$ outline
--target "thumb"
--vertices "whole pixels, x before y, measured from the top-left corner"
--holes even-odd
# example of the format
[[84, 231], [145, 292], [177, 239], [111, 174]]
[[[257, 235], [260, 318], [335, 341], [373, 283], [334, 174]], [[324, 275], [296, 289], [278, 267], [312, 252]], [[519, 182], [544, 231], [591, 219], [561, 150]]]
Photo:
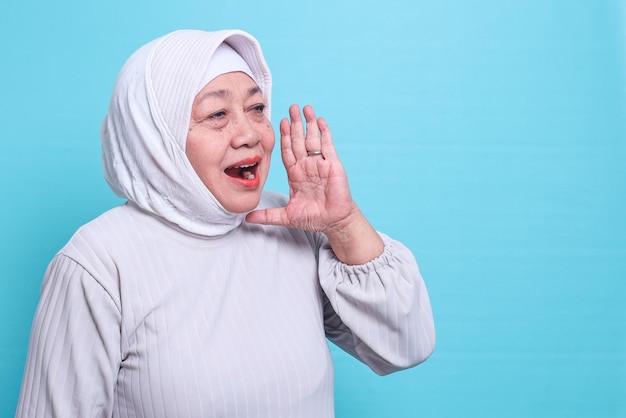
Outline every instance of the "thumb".
[[286, 212], [285, 208], [273, 208], [267, 209], [255, 210], [249, 213], [246, 217], [246, 222], [250, 223], [270, 225], [277, 225], [286, 226], [288, 225]]

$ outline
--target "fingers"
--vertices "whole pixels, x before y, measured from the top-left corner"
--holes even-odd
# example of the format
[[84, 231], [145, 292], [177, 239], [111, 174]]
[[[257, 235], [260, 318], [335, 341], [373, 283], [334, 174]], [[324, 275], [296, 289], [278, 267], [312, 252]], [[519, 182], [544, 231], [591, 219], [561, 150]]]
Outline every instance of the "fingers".
[[[280, 124], [281, 142], [283, 161], [287, 167], [302, 159], [309, 157], [309, 152], [316, 152], [320, 151], [325, 155], [323, 148], [323, 142], [330, 140], [329, 135], [326, 139], [322, 138], [323, 135], [319, 125], [319, 121], [312, 106], [306, 105], [303, 109], [304, 121], [303, 121], [299, 106], [295, 104], [289, 107], [289, 119], [283, 119]], [[326, 132], [329, 134], [328, 126], [326, 124]]]
[[285, 118], [280, 121], [280, 132], [281, 154], [284, 166], [288, 168], [292, 166], [296, 163], [296, 158], [294, 152], [292, 148], [291, 129], [291, 125], [288, 119]]
[[289, 107], [290, 127], [290, 137], [291, 143], [290, 145], [294, 156], [297, 160], [305, 158], [307, 154], [307, 151], [305, 145], [305, 127], [300, 112], [299, 105], [294, 104]]
[[274, 208], [268, 209], [255, 210], [249, 213], [246, 217], [246, 222], [251, 223], [261, 224], [268, 225], [281, 225], [290, 226], [286, 222], [286, 213], [284, 208]]
[[337, 153], [332, 139], [332, 135], [329, 127], [325, 119], [319, 118], [317, 122], [320, 132], [320, 140], [321, 148], [323, 151], [323, 155], [325, 159], [338, 159]]
[[315, 113], [313, 108], [309, 104], [303, 108], [303, 112], [307, 123], [306, 130], [305, 143], [305, 147], [308, 157], [308, 152], [313, 152], [322, 151], [322, 146], [320, 138], [320, 130], [318, 124], [318, 120]]

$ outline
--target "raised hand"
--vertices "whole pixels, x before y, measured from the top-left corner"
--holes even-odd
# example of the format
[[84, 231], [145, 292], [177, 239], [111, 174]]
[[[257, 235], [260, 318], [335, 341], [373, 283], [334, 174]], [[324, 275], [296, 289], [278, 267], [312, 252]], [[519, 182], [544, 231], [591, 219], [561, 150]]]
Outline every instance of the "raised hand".
[[306, 119], [306, 126], [301, 116], [299, 107], [293, 104], [289, 110], [290, 120], [284, 119], [280, 122], [281, 146], [282, 159], [287, 171], [290, 191], [290, 199], [288, 205], [284, 208], [252, 212], [247, 218], [248, 222], [280, 225], [312, 231], [325, 232], [333, 228], [349, 217], [352, 212], [358, 209], [351, 196], [346, 175], [333, 144], [331, 133], [325, 120], [317, 118], [312, 106], [305, 106], [303, 112]]
[[383, 247], [382, 241], [367, 221], [352, 198], [350, 192], [346, 174], [334, 147], [330, 130], [325, 120], [317, 117], [312, 107], [307, 105], [302, 109], [307, 125], [303, 122], [298, 105], [292, 105], [289, 110], [289, 119], [285, 118], [280, 122], [281, 146], [282, 159], [287, 172], [290, 191], [290, 199], [286, 207], [259, 210], [249, 213], [246, 220], [251, 223], [278, 225], [325, 233], [334, 251], [339, 259], [350, 264], [360, 264], [368, 261], [382, 253]]

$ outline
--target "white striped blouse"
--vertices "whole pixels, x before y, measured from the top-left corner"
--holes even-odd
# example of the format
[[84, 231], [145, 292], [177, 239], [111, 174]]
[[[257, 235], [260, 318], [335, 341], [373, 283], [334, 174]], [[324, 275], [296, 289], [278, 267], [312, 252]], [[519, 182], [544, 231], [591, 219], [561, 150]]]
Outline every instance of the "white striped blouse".
[[[347, 266], [336, 259], [323, 235], [286, 228], [245, 224], [221, 237], [207, 237], [190, 234], [127, 203], [106, 213], [80, 229], [52, 261], [46, 273], [33, 327], [17, 417], [104, 417], [127, 418], [150, 417], [223, 417], [322, 418], [334, 416], [333, 369], [326, 337], [368, 365], [380, 375], [416, 365], [427, 358], [434, 348], [434, 327], [428, 295], [412, 253], [400, 243], [382, 234], [386, 249], [380, 257], [362, 266]], [[265, 202], [273, 207], [285, 202]]]

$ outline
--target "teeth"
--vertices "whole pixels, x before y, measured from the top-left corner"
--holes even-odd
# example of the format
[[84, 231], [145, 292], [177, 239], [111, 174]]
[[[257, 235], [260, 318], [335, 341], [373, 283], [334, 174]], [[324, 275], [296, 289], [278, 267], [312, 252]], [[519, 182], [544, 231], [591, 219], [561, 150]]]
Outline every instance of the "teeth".
[[256, 163], [252, 163], [254, 164], [249, 164], [237, 166], [237, 168], [247, 168], [252, 167], [256, 165]]
[[250, 171], [243, 171], [242, 173], [242, 177], [246, 179], [251, 180], [255, 178], [255, 174]]

